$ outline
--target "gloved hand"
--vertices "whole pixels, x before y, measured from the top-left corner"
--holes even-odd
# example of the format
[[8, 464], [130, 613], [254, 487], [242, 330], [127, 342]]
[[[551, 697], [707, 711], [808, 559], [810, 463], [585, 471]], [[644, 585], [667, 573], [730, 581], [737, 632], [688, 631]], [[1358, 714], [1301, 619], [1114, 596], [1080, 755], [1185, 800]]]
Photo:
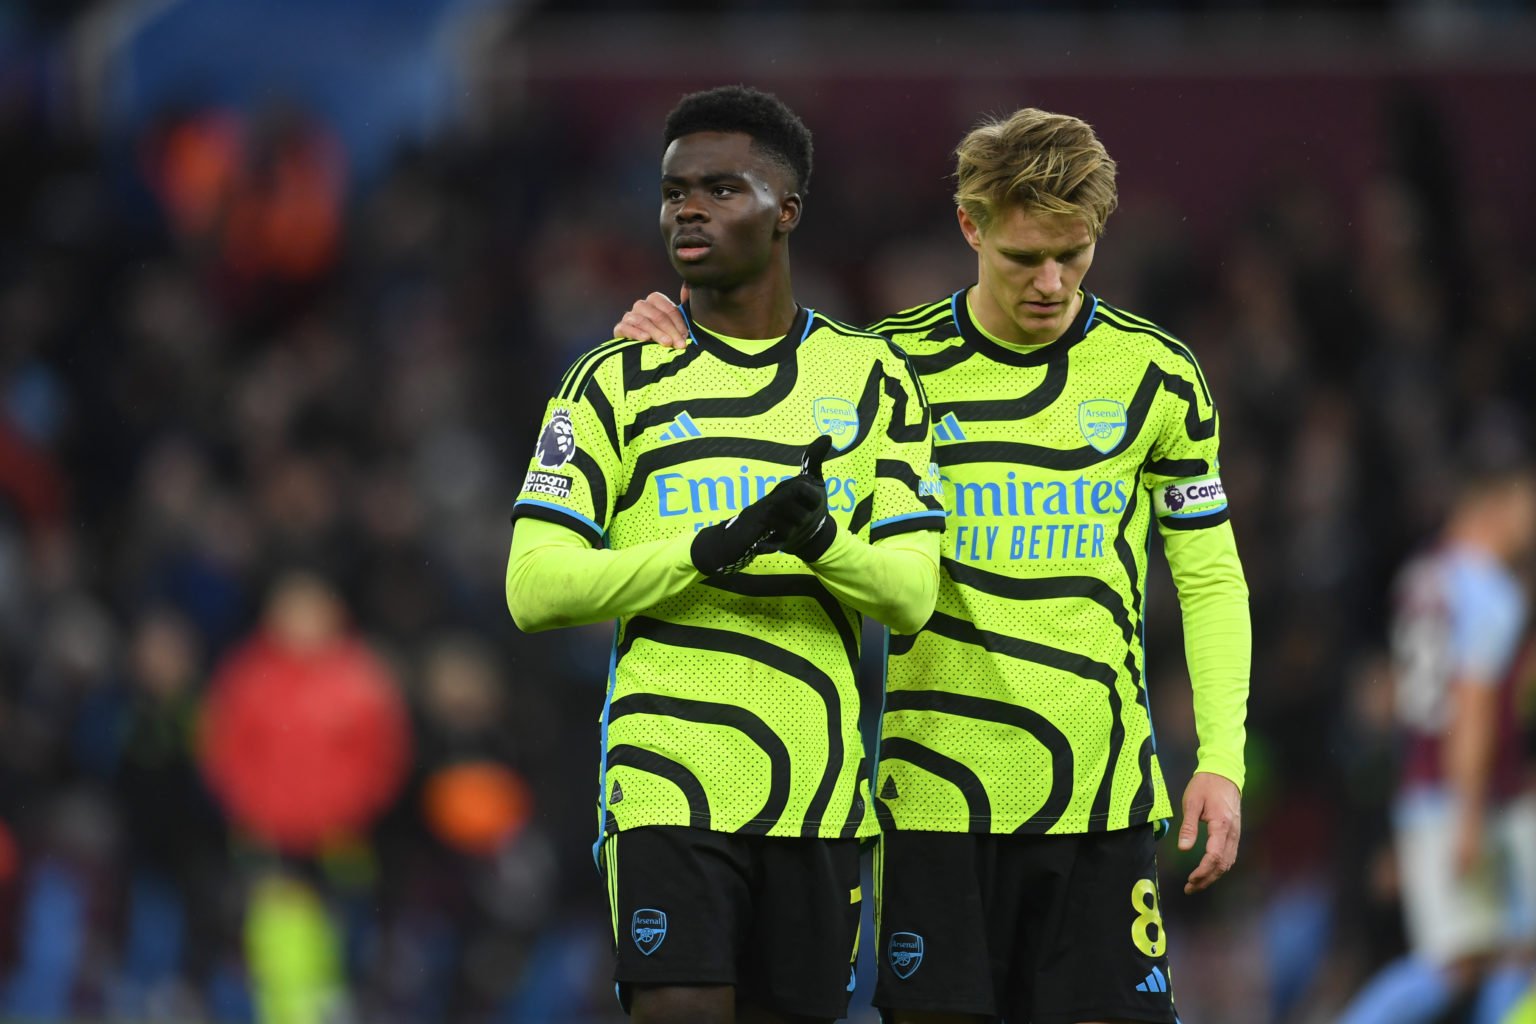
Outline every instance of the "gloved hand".
[[822, 473], [822, 464], [832, 444], [831, 436], [821, 435], [805, 449], [800, 475], [780, 481], [761, 501], [769, 505], [769, 530], [764, 547], [769, 550], [782, 550], [798, 556], [806, 562], [814, 562], [827, 552], [835, 537], [838, 528], [828, 509], [826, 485]]
[[747, 506], [730, 519], [700, 530], [696, 533], [690, 549], [690, 557], [695, 567], [707, 577], [739, 572], [747, 566], [764, 548], [770, 526], [770, 494]]
[[823, 461], [831, 445], [831, 437], [823, 435], [805, 449], [800, 474], [781, 481], [768, 493], [727, 521], [699, 530], [689, 550], [693, 565], [708, 577], [742, 571], [759, 553], [784, 550], [809, 562], [822, 556], [835, 538], [836, 524], [828, 512], [826, 486], [821, 474]]

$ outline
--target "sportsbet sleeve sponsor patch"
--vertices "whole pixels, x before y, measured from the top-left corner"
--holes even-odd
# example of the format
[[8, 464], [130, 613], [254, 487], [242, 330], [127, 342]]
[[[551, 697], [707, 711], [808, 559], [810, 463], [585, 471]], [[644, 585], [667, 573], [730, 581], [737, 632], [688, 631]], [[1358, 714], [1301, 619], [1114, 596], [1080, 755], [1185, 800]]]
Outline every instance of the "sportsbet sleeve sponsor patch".
[[1221, 479], [1217, 474], [1203, 477], [1173, 481], [1156, 486], [1153, 492], [1156, 512], [1159, 517], [1190, 518], [1220, 512], [1228, 506]]

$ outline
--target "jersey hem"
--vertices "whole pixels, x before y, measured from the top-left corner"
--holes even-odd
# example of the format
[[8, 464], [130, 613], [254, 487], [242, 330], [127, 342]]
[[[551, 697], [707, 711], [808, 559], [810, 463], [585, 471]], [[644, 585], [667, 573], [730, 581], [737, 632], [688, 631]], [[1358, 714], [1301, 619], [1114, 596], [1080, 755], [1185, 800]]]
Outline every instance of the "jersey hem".
[[[689, 814], [686, 820], [658, 820], [633, 823], [603, 830], [602, 839], [630, 830], [648, 827], [687, 827], [728, 834], [758, 835], [770, 838], [795, 838], [832, 840], [841, 839], [861, 840], [879, 835], [878, 823], [871, 814], [867, 823], [861, 823], [858, 829], [850, 836], [841, 835], [847, 823], [835, 824], [825, 819], [803, 825], [799, 831], [774, 833], [773, 828], [777, 821], [764, 819], [751, 819], [734, 828], [717, 827], [709, 818]], [[752, 830], [752, 826], [768, 826], [766, 830]], [[831, 830], [829, 834], [821, 834], [824, 828]], [[808, 834], [806, 828], [813, 828], [813, 832]]]
[[[998, 828], [995, 821], [989, 818], [982, 819], [970, 818], [968, 827], [956, 827], [953, 820], [920, 819], [897, 822], [895, 816], [891, 814], [889, 831], [967, 833], [1000, 835], [1017, 834], [1031, 835], [1048, 833], [1061, 822], [1061, 818], [1046, 821], [1030, 822], [1027, 827]], [[1171, 816], [1171, 807], [1160, 807], [1155, 803], [1133, 808], [1127, 812], [1125, 823], [1109, 826], [1107, 816], [1090, 816], [1085, 827], [1064, 830], [1054, 834], [1080, 834], [1116, 831], [1154, 824]]]

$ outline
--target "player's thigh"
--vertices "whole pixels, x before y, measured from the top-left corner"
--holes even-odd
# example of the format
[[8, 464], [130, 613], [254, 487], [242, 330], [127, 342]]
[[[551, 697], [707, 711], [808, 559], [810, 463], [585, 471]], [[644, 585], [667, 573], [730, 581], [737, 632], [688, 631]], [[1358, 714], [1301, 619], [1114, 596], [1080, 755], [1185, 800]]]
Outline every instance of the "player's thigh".
[[[737, 836], [686, 827], [654, 826], [623, 831], [606, 839], [599, 854], [611, 906], [616, 958], [615, 976], [622, 1004], [630, 1009], [633, 994], [643, 988], [653, 990], [648, 1002], [661, 998], [654, 990], [682, 987], [691, 990], [737, 985], [737, 957], [750, 916], [750, 866]], [[667, 1006], [688, 997], [686, 992], [667, 996]]]
[[873, 874], [877, 903], [877, 982], [873, 1003], [883, 1011], [885, 1020], [940, 1021], [972, 1021], [996, 1016], [1000, 975], [1012, 950], [998, 947], [997, 938], [1011, 933], [1016, 908], [993, 892], [992, 837], [966, 833], [886, 831], [877, 844]]
[[739, 1004], [736, 1011], [735, 1024], [831, 1024], [837, 1018], [809, 1016], [779, 1013], [759, 1006], [744, 1004]]
[[631, 986], [629, 1011], [634, 1024], [731, 1024], [738, 1019], [735, 1014], [735, 992], [732, 986]]
[[845, 1015], [852, 991], [862, 898], [859, 842], [852, 839], [784, 838], [763, 837], [750, 840], [756, 850], [752, 919], [739, 962], [738, 1005], [776, 1015], [765, 1019], [789, 1021], [835, 1019]]
[[1069, 836], [1038, 837], [1049, 844], [1048, 869], [1065, 880], [1051, 892], [1049, 899], [1021, 917], [1019, 945], [1029, 959], [1011, 975], [1006, 1018], [1044, 1024], [1084, 1024], [1088, 1022], [1175, 1022], [1167, 937], [1163, 928], [1152, 825], [1126, 829]]

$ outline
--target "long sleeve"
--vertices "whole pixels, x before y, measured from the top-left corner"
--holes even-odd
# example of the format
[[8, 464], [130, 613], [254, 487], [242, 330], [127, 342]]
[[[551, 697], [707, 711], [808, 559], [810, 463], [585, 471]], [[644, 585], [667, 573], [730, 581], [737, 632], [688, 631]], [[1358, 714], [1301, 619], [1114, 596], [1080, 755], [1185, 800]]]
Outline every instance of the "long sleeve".
[[690, 561], [691, 533], [618, 550], [591, 548], [583, 535], [562, 525], [532, 518], [517, 519], [506, 574], [506, 593], [509, 610], [519, 628], [531, 632], [608, 620], [648, 608], [676, 594], [703, 577]]
[[1245, 723], [1251, 660], [1251, 627], [1247, 588], [1230, 523], [1224, 522], [1210, 528], [1164, 532], [1165, 553], [1178, 591], [1199, 744], [1196, 770], [1221, 775], [1242, 787], [1244, 780]]
[[827, 552], [809, 567], [837, 599], [901, 633], [915, 633], [930, 618], [935, 605], [939, 579], [939, 533], [928, 530], [894, 534], [871, 544], [841, 530]]

